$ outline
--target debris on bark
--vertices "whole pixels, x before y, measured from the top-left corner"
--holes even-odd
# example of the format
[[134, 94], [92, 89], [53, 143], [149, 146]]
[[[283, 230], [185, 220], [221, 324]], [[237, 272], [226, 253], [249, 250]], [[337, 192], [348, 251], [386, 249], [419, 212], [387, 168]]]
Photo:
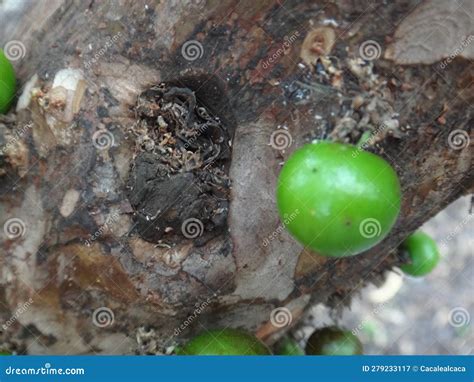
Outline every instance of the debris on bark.
[[128, 186], [128, 197], [136, 212], [137, 223], [136, 228], [142, 238], [155, 243], [173, 243], [180, 239], [195, 239], [195, 245], [201, 245], [211, 238], [226, 231], [229, 206], [229, 196], [230, 182], [228, 172], [231, 155], [231, 137], [227, 127], [202, 104], [191, 89], [161, 84], [147, 90], [139, 96], [136, 108], [137, 123], [132, 127], [137, 149], [131, 170]]

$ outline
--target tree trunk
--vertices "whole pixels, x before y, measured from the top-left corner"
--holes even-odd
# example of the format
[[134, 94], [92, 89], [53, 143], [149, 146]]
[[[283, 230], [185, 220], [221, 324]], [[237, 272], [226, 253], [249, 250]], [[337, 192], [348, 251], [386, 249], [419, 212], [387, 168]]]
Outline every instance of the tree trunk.
[[[15, 109], [0, 119], [0, 157], [1, 265], [3, 341], [9, 348], [32, 354], [127, 353], [162, 353], [207, 327], [243, 327], [270, 343], [297, 322], [311, 303], [323, 303], [332, 307], [349, 304], [351, 294], [366, 283], [381, 281], [385, 271], [405, 261], [396, 249], [405, 237], [456, 198], [472, 191], [471, 151], [473, 76], [472, 47], [457, 38], [474, 34], [470, 19], [464, 20], [462, 12], [473, 12], [472, 2], [406, 1], [392, 3], [349, 1], [167, 1], [156, 3], [121, 0], [104, 2], [58, 1], [30, 3], [1, 15], [0, 42], [14, 63], [21, 87]], [[365, 130], [372, 134], [366, 149], [385, 157], [397, 170], [403, 190], [402, 210], [396, 226], [383, 242], [359, 256], [331, 260], [309, 254], [283, 229], [276, 212], [274, 190], [281, 165], [294, 149], [314, 139], [330, 138], [337, 141], [356, 143]], [[424, 20], [427, 12], [433, 20], [457, 19], [436, 41], [417, 39], [437, 33], [434, 24]], [[177, 134], [183, 134], [187, 147], [200, 147], [183, 157], [175, 154]], [[189, 131], [188, 121], [200, 121], [202, 130]], [[453, 43], [465, 47], [453, 57]]]

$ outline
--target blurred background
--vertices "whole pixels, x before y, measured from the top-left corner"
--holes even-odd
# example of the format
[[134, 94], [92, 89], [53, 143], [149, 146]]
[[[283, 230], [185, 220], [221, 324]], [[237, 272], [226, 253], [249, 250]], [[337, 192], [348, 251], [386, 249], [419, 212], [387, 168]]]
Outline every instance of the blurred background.
[[474, 316], [474, 214], [470, 214], [471, 204], [471, 197], [467, 196], [457, 200], [420, 228], [436, 240], [442, 256], [438, 265], [429, 275], [419, 278], [406, 276], [396, 269], [388, 273], [385, 283], [378, 288], [372, 285], [365, 288], [353, 299], [350, 309], [344, 309], [340, 318], [336, 322], [325, 306], [315, 306], [302, 326], [294, 334], [297, 339], [308, 338], [314, 327], [336, 324], [349, 330], [358, 336], [364, 345], [364, 354], [408, 355], [413, 354], [454, 354], [459, 355], [474, 354], [474, 330], [472, 320]]

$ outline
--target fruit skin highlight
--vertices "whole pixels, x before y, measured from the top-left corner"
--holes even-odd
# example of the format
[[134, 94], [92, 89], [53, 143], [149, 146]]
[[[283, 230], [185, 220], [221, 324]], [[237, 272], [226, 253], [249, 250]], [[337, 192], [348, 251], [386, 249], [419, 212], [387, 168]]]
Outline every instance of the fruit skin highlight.
[[16, 82], [14, 70], [11, 64], [6, 57], [0, 48], [0, 114], [3, 114], [7, 112], [15, 95], [16, 87]]
[[177, 351], [177, 355], [270, 355], [271, 353], [267, 346], [254, 336], [244, 331], [235, 329], [226, 329], [222, 330], [213, 330], [207, 331], [195, 337]]
[[440, 255], [436, 242], [428, 235], [420, 231], [418, 231], [410, 236], [402, 243], [401, 248], [407, 252], [411, 262], [400, 267], [404, 273], [414, 276], [423, 276], [431, 272], [435, 268], [439, 261]]
[[349, 331], [342, 330], [336, 327], [327, 327], [314, 331], [308, 340], [305, 349], [307, 355], [358, 355], [363, 354], [363, 346], [359, 339]]
[[[277, 203], [279, 214], [289, 232], [304, 245], [321, 255], [338, 257], [355, 255], [372, 247], [385, 238], [395, 223], [400, 210], [401, 193], [398, 177], [391, 165], [382, 158], [351, 145], [323, 141], [316, 143], [308, 144], [295, 151], [285, 163], [279, 175], [277, 186]], [[291, 215], [293, 219], [285, 219]]]

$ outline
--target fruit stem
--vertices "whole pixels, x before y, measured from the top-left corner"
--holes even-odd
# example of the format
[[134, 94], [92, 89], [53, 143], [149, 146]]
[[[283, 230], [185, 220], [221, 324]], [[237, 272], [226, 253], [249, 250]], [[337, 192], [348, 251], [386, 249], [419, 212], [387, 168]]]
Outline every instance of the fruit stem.
[[361, 136], [358, 141], [356, 145], [359, 148], [363, 149], [365, 147], [363, 147], [369, 140], [372, 134], [370, 131], [365, 131]]

